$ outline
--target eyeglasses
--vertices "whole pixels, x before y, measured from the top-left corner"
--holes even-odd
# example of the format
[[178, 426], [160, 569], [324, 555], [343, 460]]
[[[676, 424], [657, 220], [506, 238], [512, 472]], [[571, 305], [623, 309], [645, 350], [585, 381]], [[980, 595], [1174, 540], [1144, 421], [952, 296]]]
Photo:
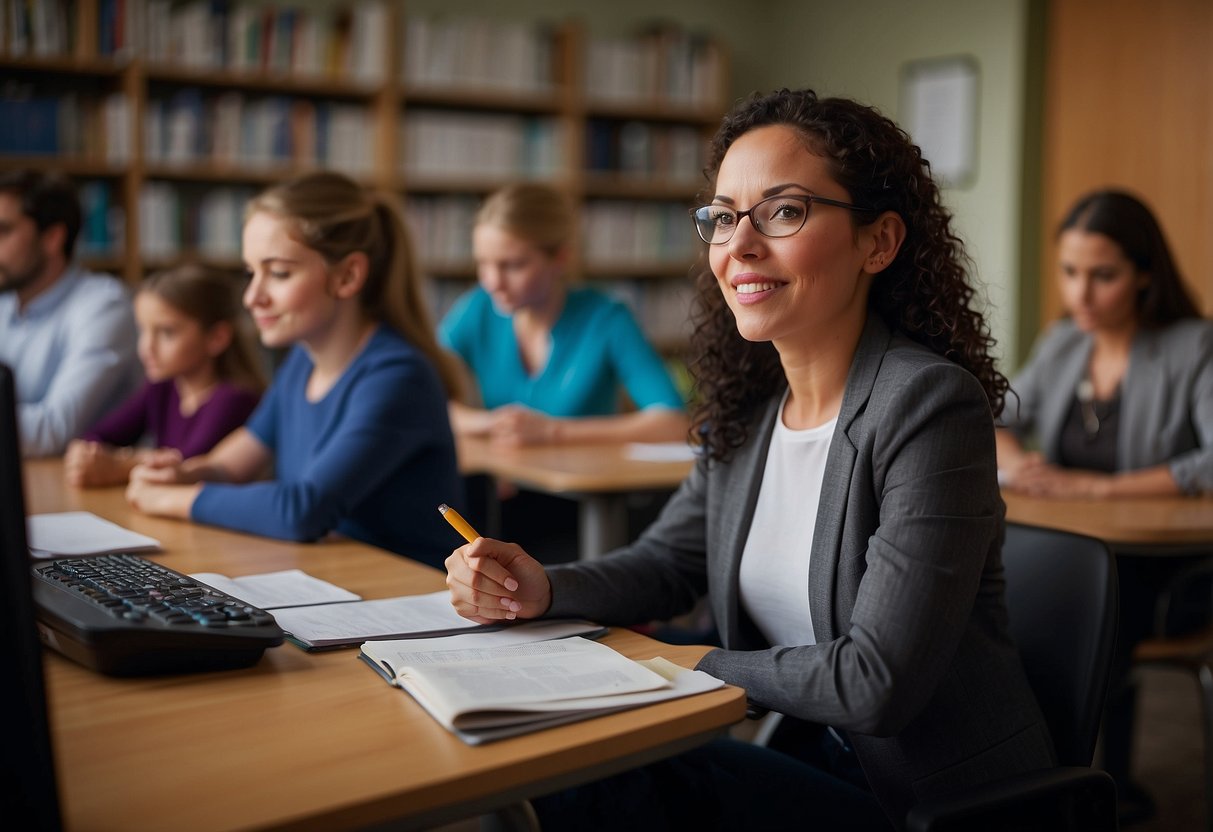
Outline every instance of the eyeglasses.
[[691, 213], [699, 237], [708, 244], [719, 245], [726, 243], [731, 239], [742, 218], [749, 216], [756, 231], [768, 237], [777, 238], [790, 236], [798, 232], [804, 225], [809, 215], [811, 204], [818, 203], [845, 208], [856, 211], [867, 211], [871, 209], [840, 201], [815, 195], [801, 194], [784, 194], [767, 198], [756, 203], [748, 210], [738, 211], [723, 205], [709, 205], [694, 209]]

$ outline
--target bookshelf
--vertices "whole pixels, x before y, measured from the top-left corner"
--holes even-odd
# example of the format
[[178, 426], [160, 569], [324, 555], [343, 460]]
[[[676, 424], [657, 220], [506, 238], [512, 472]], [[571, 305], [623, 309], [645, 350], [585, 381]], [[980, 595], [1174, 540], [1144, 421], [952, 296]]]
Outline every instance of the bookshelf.
[[[649, 336], [669, 354], [684, 343], [689, 271], [696, 254], [685, 213], [701, 184], [706, 142], [724, 112], [728, 56], [716, 40], [666, 26], [624, 37], [597, 35], [575, 20], [540, 23], [409, 13], [407, 4], [376, 0], [272, 6], [238, 0], [0, 0], [0, 163], [62, 170], [81, 183], [87, 217], [79, 254], [91, 266], [136, 282], [149, 270], [194, 257], [238, 271], [242, 204], [261, 187], [311, 168], [330, 167], [401, 194], [421, 252], [436, 316], [475, 281], [470, 245], [471, 220], [480, 201], [495, 188], [520, 178], [548, 181], [566, 190], [583, 216], [574, 248], [575, 279], [603, 284], [632, 304]], [[43, 126], [15, 131], [14, 124]]]

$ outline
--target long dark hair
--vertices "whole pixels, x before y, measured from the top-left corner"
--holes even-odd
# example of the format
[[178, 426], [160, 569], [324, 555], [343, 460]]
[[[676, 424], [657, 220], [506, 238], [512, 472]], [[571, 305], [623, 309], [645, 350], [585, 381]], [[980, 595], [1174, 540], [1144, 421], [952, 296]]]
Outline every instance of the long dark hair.
[[[711, 186], [727, 151], [740, 136], [760, 126], [784, 125], [801, 135], [808, 151], [827, 159], [833, 179], [846, 189], [852, 202], [871, 210], [851, 212], [857, 227], [872, 223], [885, 211], [895, 211], [906, 224], [906, 238], [894, 261], [873, 282], [868, 303], [887, 325], [970, 371], [982, 385], [994, 415], [1001, 413], [1009, 381], [998, 371], [991, 350], [995, 343], [983, 314], [972, 306], [976, 292], [970, 281], [971, 262], [953, 229], [928, 163], [903, 129], [873, 108], [844, 98], [819, 98], [813, 90], [780, 90], [770, 94], [755, 94], [739, 103], [725, 118], [712, 141], [707, 178]], [[781, 389], [786, 379], [772, 343], [747, 341], [738, 334], [734, 319], [705, 261], [696, 280], [695, 328], [691, 340], [691, 368], [696, 384], [692, 431], [713, 459], [723, 459], [747, 439], [747, 424], [755, 409]]]
[[1187, 289], [1173, 258], [1162, 229], [1151, 210], [1140, 200], [1126, 192], [1111, 189], [1092, 192], [1077, 201], [1060, 224], [1057, 236], [1068, 230], [1077, 230], [1104, 235], [1116, 243], [1138, 271], [1150, 275], [1149, 283], [1137, 294], [1136, 305], [1138, 324], [1144, 328], [1159, 328], [1182, 319], [1201, 317], [1195, 301]]

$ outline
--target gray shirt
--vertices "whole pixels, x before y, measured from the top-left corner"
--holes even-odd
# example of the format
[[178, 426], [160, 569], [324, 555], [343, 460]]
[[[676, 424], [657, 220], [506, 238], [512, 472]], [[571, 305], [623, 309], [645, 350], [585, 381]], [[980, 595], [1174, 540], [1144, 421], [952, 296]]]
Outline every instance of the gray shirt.
[[130, 296], [125, 285], [112, 276], [88, 273], [73, 265], [49, 288], [19, 311], [16, 292], [0, 293], [0, 361], [12, 367], [17, 392], [22, 454], [28, 457], [62, 454], [67, 444], [136, 390], [144, 376], [136, 354], [137, 334]]
[[[1118, 469], [1126, 472], [1165, 464], [1184, 493], [1213, 492], [1213, 321], [1187, 318], [1160, 329], [1138, 331], [1133, 340], [1127, 371], [1122, 381], [1117, 444]], [[1048, 462], [1059, 464], [1061, 433], [1076, 387], [1086, 373], [1093, 342], [1090, 335], [1079, 330], [1068, 318], [1055, 323], [1039, 338], [1027, 363], [1013, 381], [1000, 425], [1013, 431], [1024, 443], [1034, 441]]]

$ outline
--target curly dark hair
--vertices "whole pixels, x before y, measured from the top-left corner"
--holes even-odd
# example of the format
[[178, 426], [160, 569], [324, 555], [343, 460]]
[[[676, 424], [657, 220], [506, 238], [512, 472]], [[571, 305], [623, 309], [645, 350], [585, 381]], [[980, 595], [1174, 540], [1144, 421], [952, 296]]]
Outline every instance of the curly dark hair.
[[[895, 211], [906, 224], [906, 237], [894, 261], [874, 280], [867, 303], [889, 326], [970, 371], [983, 386], [994, 416], [1002, 411], [1008, 384], [990, 352], [995, 343], [982, 313], [973, 307], [975, 291], [968, 275], [972, 264], [951, 225], [951, 213], [944, 208], [928, 163], [903, 129], [873, 108], [844, 98], [819, 98], [814, 91], [782, 89], [770, 94], [755, 94], [740, 102], [725, 118], [710, 144], [711, 158], [705, 174], [711, 186], [727, 151], [740, 136], [760, 126], [785, 125], [800, 133], [809, 151], [827, 158], [833, 179], [846, 189], [852, 201], [868, 210], [850, 212], [857, 228], [872, 223], [886, 211]], [[695, 382], [692, 432], [710, 459], [724, 459], [747, 439], [749, 421], [756, 408], [783, 388], [785, 377], [776, 350], [770, 342], [749, 342], [742, 337], [705, 259], [698, 269], [689, 365]]]

